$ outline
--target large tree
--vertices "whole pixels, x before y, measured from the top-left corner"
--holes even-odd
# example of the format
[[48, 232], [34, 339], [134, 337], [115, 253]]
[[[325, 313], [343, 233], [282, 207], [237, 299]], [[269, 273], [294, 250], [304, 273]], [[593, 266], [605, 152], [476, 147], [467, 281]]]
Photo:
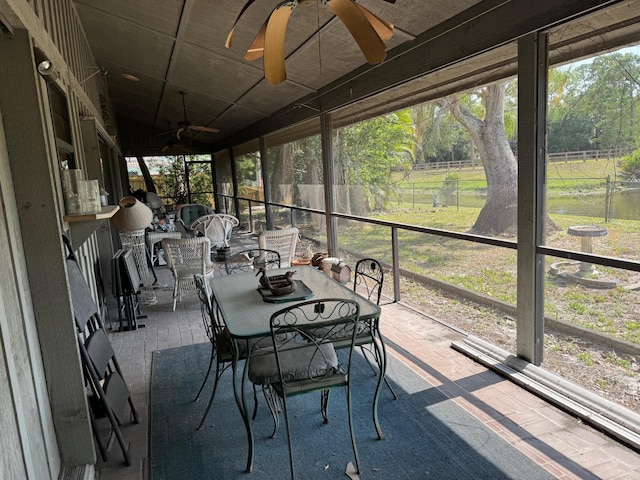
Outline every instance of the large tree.
[[550, 152], [597, 149], [624, 148], [636, 148], [640, 134], [640, 123], [637, 118], [640, 107], [640, 56], [630, 52], [616, 52], [596, 57], [589, 61], [582, 62], [576, 65], [560, 67], [551, 71], [550, 80], [551, 101], [549, 111], [548, 145]]
[[487, 182], [487, 198], [472, 229], [474, 233], [489, 235], [501, 234], [515, 228], [517, 223], [517, 177], [518, 169], [516, 160], [510, 145], [505, 124], [505, 103], [508, 81], [487, 86], [474, 94], [449, 97], [441, 104], [449, 107], [452, 114], [468, 131], [482, 160]]

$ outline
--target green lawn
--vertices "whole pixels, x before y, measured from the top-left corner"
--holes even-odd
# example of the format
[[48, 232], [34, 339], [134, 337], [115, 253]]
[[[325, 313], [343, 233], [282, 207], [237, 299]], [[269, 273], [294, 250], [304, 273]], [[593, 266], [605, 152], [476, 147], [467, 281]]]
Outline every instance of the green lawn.
[[[612, 180], [616, 180], [619, 172], [617, 165], [619, 158], [611, 159], [589, 160], [585, 161], [579, 160], [567, 162], [554, 162], [549, 164], [547, 171], [547, 188], [549, 192], [556, 190], [562, 192], [569, 188], [590, 188], [594, 185], [603, 185], [609, 175]], [[397, 172], [393, 173], [393, 179], [399, 188], [410, 189], [414, 187], [442, 185], [449, 175], [455, 175], [460, 183], [460, 189], [464, 191], [475, 191], [486, 188], [486, 181], [483, 167], [479, 165], [474, 168], [427, 170], [413, 171], [405, 179], [402, 173]]]
[[[444, 237], [399, 230], [400, 267], [510, 303], [516, 304], [517, 254], [515, 250], [488, 246]], [[640, 324], [637, 320], [637, 311], [640, 306], [640, 291], [622, 288], [640, 281], [638, 273], [599, 266], [594, 278], [614, 279], [620, 282], [620, 287], [609, 290], [593, 289], [567, 281], [548, 273], [545, 284], [545, 315], [606, 333], [636, 343], [640, 343]], [[478, 215], [479, 208], [413, 208], [405, 204], [398, 208], [373, 217], [382, 220], [462, 232], [468, 231]], [[339, 227], [339, 245], [344, 249], [368, 254], [391, 264], [391, 232], [389, 228], [343, 221]], [[606, 224], [609, 235], [593, 240], [594, 253], [630, 259], [640, 259], [638, 248], [640, 244], [640, 221], [616, 220]], [[596, 223], [601, 224], [601, 220], [582, 216], [550, 215], [559, 228], [547, 237], [546, 245], [580, 251], [580, 239], [567, 234], [567, 228], [572, 225]], [[547, 270], [560, 259], [546, 257]]]

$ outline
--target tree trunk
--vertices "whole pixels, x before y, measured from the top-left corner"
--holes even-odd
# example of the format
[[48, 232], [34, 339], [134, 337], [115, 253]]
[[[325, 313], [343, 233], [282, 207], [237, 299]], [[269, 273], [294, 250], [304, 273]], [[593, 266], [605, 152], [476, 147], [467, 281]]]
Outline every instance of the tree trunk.
[[516, 229], [517, 223], [517, 163], [508, 141], [504, 123], [504, 105], [506, 82], [486, 87], [483, 92], [483, 104], [485, 108], [485, 116], [483, 120], [461, 105], [459, 101], [453, 101], [451, 110], [453, 115], [469, 132], [483, 161], [483, 166], [487, 182], [487, 195], [486, 202], [472, 228], [472, 232], [485, 235], [495, 235]]
[[[293, 201], [292, 196], [293, 174], [294, 167], [293, 162], [293, 156], [290, 151], [290, 144], [283, 144], [278, 149], [278, 153], [271, 166], [272, 168], [268, 181], [271, 181], [271, 189], [272, 201], [275, 203], [289, 203]], [[261, 161], [267, 161], [266, 158]]]

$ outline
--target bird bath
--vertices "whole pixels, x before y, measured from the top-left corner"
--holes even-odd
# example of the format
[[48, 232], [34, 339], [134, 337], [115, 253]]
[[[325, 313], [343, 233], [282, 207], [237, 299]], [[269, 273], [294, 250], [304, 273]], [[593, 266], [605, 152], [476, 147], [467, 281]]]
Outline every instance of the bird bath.
[[[595, 278], [598, 274], [593, 264], [589, 262], [580, 261], [577, 272], [573, 273], [568, 272], [577, 262], [558, 262], [551, 265], [550, 273], [575, 282], [591, 288], [607, 289], [616, 288], [619, 284], [618, 280], [612, 279]], [[605, 227], [586, 225], [568, 227], [567, 234], [581, 238], [581, 253], [592, 253], [592, 238], [606, 236], [608, 232]]]
[[[580, 225], [578, 226], [573, 226], [569, 227], [567, 232], [569, 235], [576, 236], [581, 238], [581, 252], [586, 253], [592, 253], [592, 238], [606, 236], [608, 232], [606, 227], [587, 225]], [[586, 262], [580, 262], [580, 273], [594, 273], [594, 267], [592, 263]]]

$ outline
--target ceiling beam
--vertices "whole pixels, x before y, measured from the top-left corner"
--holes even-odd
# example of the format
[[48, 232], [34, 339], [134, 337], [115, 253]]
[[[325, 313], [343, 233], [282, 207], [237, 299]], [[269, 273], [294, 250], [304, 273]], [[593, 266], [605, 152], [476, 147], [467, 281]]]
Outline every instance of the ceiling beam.
[[162, 92], [159, 99], [153, 124], [155, 128], [161, 128], [163, 127], [158, 125], [160, 113], [162, 106], [166, 99], [167, 93], [167, 86], [171, 81], [175, 68], [176, 62], [175, 60], [179, 53], [187, 27], [189, 20], [191, 11], [195, 0], [185, 0], [174, 41], [174, 46], [170, 55], [164, 84], [162, 88]]

